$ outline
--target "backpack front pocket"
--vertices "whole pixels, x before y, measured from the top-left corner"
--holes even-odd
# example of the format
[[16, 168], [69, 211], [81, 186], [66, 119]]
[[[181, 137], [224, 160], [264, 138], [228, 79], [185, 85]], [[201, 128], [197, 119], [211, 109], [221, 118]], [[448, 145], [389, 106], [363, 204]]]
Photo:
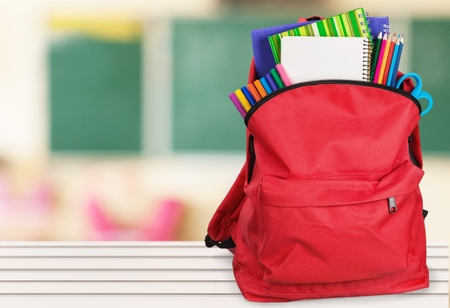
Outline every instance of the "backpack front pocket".
[[331, 283], [383, 277], [396, 274], [414, 266], [419, 262], [410, 256], [413, 243], [411, 224], [422, 212], [416, 199], [421, 197], [417, 187], [423, 172], [410, 164], [405, 164], [379, 180], [372, 179], [366, 180], [347, 178], [297, 180], [293, 179], [282, 179], [271, 176], [262, 179], [258, 195], [258, 212], [260, 224], [260, 245], [257, 254], [264, 271], [264, 280], [271, 283], [284, 284], [315, 283]]

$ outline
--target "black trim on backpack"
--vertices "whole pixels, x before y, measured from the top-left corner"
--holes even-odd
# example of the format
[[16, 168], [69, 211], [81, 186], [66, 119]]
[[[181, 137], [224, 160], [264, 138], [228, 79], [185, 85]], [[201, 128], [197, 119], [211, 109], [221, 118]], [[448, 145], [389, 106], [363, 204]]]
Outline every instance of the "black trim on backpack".
[[336, 80], [321, 80], [296, 83], [293, 84], [270, 93], [256, 103], [247, 113], [244, 119], [245, 126], [248, 126], [248, 123], [253, 114], [263, 105], [272, 98], [285, 92], [293, 89], [308, 86], [313, 86], [327, 84], [339, 84], [359, 86], [383, 89], [392, 92], [396, 93], [408, 98], [417, 106], [420, 115], [422, 111], [421, 105], [418, 99], [417, 99], [409, 93], [404, 91], [403, 89], [397, 89], [397, 88], [380, 84], [367, 82], [368, 81], [348, 80]]
[[236, 247], [236, 246], [232, 238], [231, 237], [227, 240], [222, 242], [217, 242], [211, 239], [212, 238], [208, 235], [206, 235], [205, 240], [204, 239], [206, 247], [210, 248], [214, 246], [216, 246], [220, 248], [224, 248], [227, 249]]

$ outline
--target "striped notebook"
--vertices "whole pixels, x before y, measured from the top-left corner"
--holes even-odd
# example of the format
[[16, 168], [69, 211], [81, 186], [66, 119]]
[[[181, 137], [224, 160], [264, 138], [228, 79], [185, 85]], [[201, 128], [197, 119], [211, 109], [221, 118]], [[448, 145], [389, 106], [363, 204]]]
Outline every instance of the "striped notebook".
[[[340, 37], [364, 37], [371, 38], [370, 30], [367, 21], [366, 15], [363, 8], [360, 8], [344, 13], [306, 25], [273, 35], [268, 37], [273, 54], [276, 63], [280, 63], [281, 38], [285, 36], [317, 36]], [[373, 45], [372, 40], [369, 40], [370, 44]]]

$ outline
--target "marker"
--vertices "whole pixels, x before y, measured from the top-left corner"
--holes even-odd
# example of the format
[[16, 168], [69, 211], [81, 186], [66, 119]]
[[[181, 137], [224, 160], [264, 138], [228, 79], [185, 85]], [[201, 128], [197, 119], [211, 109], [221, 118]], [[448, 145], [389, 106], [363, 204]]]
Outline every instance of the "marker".
[[270, 74], [271, 74], [279, 89], [284, 88], [285, 86], [276, 68], [274, 68], [270, 70]]
[[270, 86], [272, 90], [273, 91], [278, 90], [278, 87], [271, 74], [272, 73], [269, 73], [265, 75], [265, 77]]
[[235, 93], [234, 92], [229, 95], [229, 96], [231, 100], [242, 117], [244, 118], [246, 114], [246, 112], [244, 108], [237, 97]]
[[262, 77], [260, 80], [261, 84], [263, 85], [264, 89], [268, 95], [269, 94], [273, 92], [273, 91], [271, 87], [266, 78], [267, 77]]
[[266, 96], [267, 94], [267, 93], [261, 81], [262, 80], [255, 80], [253, 83], [255, 87], [259, 93], [261, 97], [262, 98]]
[[251, 107], [250, 103], [249, 103], [241, 89], [237, 89], [234, 93], [243, 107], [245, 111], [248, 111]]
[[258, 102], [261, 98], [261, 96], [254, 85], [252, 84], [254, 83], [249, 83], [247, 86], [247, 88], [251, 94], [255, 101], [256, 102]]
[[276, 65], [276, 68], [285, 86], [288, 86], [292, 84], [289, 77], [288, 76], [284, 68], [281, 63]]
[[246, 86], [245, 86], [241, 88], [241, 92], [242, 91], [244, 95], [247, 99], [251, 106], [255, 105], [256, 101], [255, 100], [248, 89], [247, 88]]

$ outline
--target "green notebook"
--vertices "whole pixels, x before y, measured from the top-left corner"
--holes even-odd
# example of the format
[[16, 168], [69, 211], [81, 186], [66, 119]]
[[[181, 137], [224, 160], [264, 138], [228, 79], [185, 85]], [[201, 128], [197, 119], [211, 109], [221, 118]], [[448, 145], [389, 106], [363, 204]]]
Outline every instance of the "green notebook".
[[367, 22], [366, 15], [363, 8], [359, 8], [354, 10], [344, 13], [306, 25], [290, 30], [273, 35], [268, 37], [269, 41], [274, 57], [276, 64], [280, 63], [280, 52], [281, 38], [284, 36], [317, 36], [340, 37], [364, 37], [371, 38], [370, 30]]

